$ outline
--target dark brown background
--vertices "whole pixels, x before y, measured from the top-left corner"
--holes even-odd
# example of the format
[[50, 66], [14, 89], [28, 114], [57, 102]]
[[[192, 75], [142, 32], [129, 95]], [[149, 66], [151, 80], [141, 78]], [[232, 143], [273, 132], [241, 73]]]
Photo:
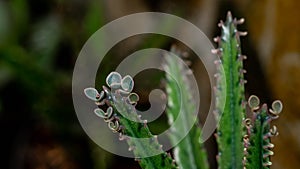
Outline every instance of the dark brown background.
[[[281, 99], [284, 104], [284, 110], [276, 123], [279, 128], [280, 135], [272, 140], [275, 144], [275, 154], [272, 160], [274, 169], [290, 169], [300, 167], [300, 113], [300, 80], [299, 76], [300, 68], [300, 26], [299, 22], [300, 10], [300, 2], [296, 0], [196, 0], [187, 1], [171, 0], [160, 1], [132, 0], [128, 1], [116, 0], [84, 0], [47, 0], [43, 1], [3, 0], [0, 4], [0, 107], [1, 159], [0, 168], [19, 169], [46, 169], [55, 168], [59, 169], [112, 168], [140, 168], [134, 160], [116, 156], [109, 153], [96, 146], [81, 129], [72, 105], [71, 86], [72, 70], [79, 51], [87, 39], [101, 26], [119, 17], [136, 12], [153, 11], [171, 13], [182, 17], [190, 21], [203, 30], [210, 39], [219, 34], [217, 26], [219, 19], [224, 19], [227, 11], [231, 10], [234, 16], [246, 18], [246, 23], [241, 26], [241, 30], [248, 30], [249, 34], [246, 38], [242, 38], [242, 45], [243, 53], [249, 56], [244, 65], [248, 71], [247, 76], [246, 95], [255, 94], [259, 96], [263, 102], [271, 103], [274, 99]], [[99, 72], [99, 84], [103, 84], [103, 77], [127, 55], [141, 48], [156, 47], [167, 49], [176, 41], [169, 38], [153, 35], [141, 36], [126, 40], [112, 49], [103, 65], [104, 69]], [[147, 90], [141, 89], [142, 83], [149, 87], [159, 85], [161, 75], [157, 75], [153, 72], [143, 72], [152, 76], [154, 80], [143, 79], [143, 73], [135, 78], [141, 85], [137, 90], [142, 97], [141, 108], [147, 108]], [[192, 67], [197, 76], [201, 91], [206, 91], [210, 85], [205, 82], [205, 72], [199, 60], [193, 60]], [[215, 144], [213, 140], [206, 144], [209, 149], [211, 158], [215, 156]], [[203, 94], [204, 102], [209, 103], [209, 94]], [[212, 168], [216, 167], [215, 160], [211, 159]], [[202, 108], [206, 110], [208, 106], [204, 104]]]

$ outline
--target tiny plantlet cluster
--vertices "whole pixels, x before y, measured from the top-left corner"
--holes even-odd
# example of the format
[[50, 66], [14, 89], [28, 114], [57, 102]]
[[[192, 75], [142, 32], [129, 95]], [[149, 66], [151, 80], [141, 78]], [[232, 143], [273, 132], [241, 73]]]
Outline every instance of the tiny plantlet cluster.
[[[218, 168], [223, 169], [268, 169], [272, 164], [269, 157], [274, 154], [272, 150], [274, 146], [271, 142], [272, 137], [278, 135], [276, 126], [271, 126], [271, 121], [278, 118], [279, 113], [282, 111], [282, 103], [278, 100], [274, 101], [269, 110], [266, 104], [260, 105], [260, 101], [257, 96], [251, 95], [246, 102], [245, 93], [245, 84], [243, 62], [246, 58], [241, 52], [240, 36], [244, 36], [248, 33], [238, 31], [237, 26], [243, 23], [244, 19], [234, 19], [229, 11], [225, 22], [221, 21], [218, 26], [221, 28], [221, 35], [213, 39], [218, 45], [217, 49], [211, 50], [214, 54], [219, 55], [220, 59], [215, 61], [217, 67], [219, 72], [215, 75], [216, 79], [215, 94], [216, 98], [215, 109], [214, 113], [219, 123], [215, 134], [219, 151], [217, 156]], [[136, 111], [135, 106], [140, 98], [136, 93], [132, 93], [134, 86], [133, 78], [128, 75], [122, 78], [120, 74], [116, 72], [111, 72], [106, 79], [107, 88], [105, 85], [100, 93], [95, 88], [86, 88], [84, 91], [85, 95], [95, 103], [97, 107], [94, 112], [97, 116], [104, 120], [112, 131], [119, 134], [119, 139], [128, 142], [128, 151], [132, 151], [141, 167], [145, 169], [170, 169], [174, 168], [187, 169], [208, 169], [209, 167], [206, 152], [200, 137], [201, 131], [197, 120], [188, 133], [173, 149], [172, 155], [163, 151], [162, 146], [158, 141], [156, 136], [152, 134], [147, 125], [147, 120], [142, 118]], [[170, 142], [176, 143], [177, 135], [186, 130], [187, 124], [194, 123], [195, 117], [192, 112], [195, 112], [196, 108], [192, 90], [188, 83], [187, 78], [190, 74], [182, 62], [176, 60], [167, 55], [163, 66], [166, 72], [170, 72], [165, 77], [166, 81], [167, 107], [166, 113], [170, 126], [177, 117], [180, 109], [184, 116], [180, 124], [173, 128], [170, 137]], [[173, 54], [180, 55], [172, 49]], [[148, 139], [134, 139], [132, 138], [150, 138]], [[246, 112], [249, 109], [250, 117]], [[180, 93], [178, 87], [182, 90]]]

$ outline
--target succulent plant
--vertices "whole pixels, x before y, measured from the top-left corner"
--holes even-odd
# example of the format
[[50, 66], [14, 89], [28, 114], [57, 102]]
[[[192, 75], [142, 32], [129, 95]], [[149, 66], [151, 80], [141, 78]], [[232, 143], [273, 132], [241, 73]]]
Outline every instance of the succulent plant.
[[[180, 134], [185, 132], [186, 128], [189, 128], [189, 124], [194, 124], [182, 141], [174, 147], [174, 157], [180, 168], [199, 169], [208, 169], [208, 164], [206, 152], [203, 144], [200, 137], [201, 131], [197, 118], [197, 112], [196, 114], [193, 112], [197, 111], [195, 101], [192, 96], [193, 96], [193, 91], [190, 86], [187, 77], [191, 72], [186, 68], [188, 67], [172, 57], [170, 53], [166, 53], [165, 60], [164, 69], [166, 73], [166, 81], [167, 79], [166, 87], [168, 106], [166, 112], [169, 120], [169, 124], [172, 125], [174, 121], [179, 115], [179, 113], [183, 114], [183, 117], [180, 122], [181, 125], [176, 126], [172, 131], [173, 132], [170, 136], [170, 140], [175, 143], [177, 138]], [[173, 47], [170, 52], [174, 54], [180, 55], [180, 52]]]
[[[166, 83], [166, 90], [168, 103], [166, 112], [170, 126], [171, 126], [180, 113], [184, 114], [180, 120], [180, 125], [173, 126], [170, 135], [170, 141], [176, 144], [173, 150], [173, 159], [171, 155], [163, 151], [162, 146], [158, 141], [157, 136], [152, 134], [147, 125], [147, 120], [142, 120], [135, 107], [140, 97], [136, 93], [132, 93], [134, 86], [133, 78], [128, 75], [122, 78], [118, 72], [112, 72], [107, 76], [106, 81], [108, 87], [104, 86], [100, 94], [95, 88], [85, 88], [84, 94], [98, 106], [94, 111], [96, 115], [104, 120], [112, 131], [119, 134], [120, 140], [126, 140], [129, 146], [128, 150], [132, 151], [142, 168], [150, 169], [155, 168], [172, 169], [170, 168], [193, 169], [208, 169], [207, 155], [200, 137], [201, 133], [201, 129], [195, 113], [197, 110], [195, 101], [193, 98], [193, 90], [189, 84], [187, 78], [191, 73], [183, 62], [174, 59], [172, 55], [178, 56], [181, 54], [173, 49], [165, 55], [164, 70], [169, 73], [165, 75]], [[216, 118], [219, 123], [217, 129], [216, 136], [219, 152], [217, 156], [218, 165], [220, 169], [240, 169], [245, 168], [250, 169], [267, 168], [271, 165], [270, 158], [273, 153], [272, 149], [274, 146], [271, 142], [271, 137], [278, 135], [276, 126], [271, 126], [271, 120], [278, 118], [278, 114], [282, 111], [282, 103], [278, 100], [274, 101], [269, 111], [265, 103], [260, 108], [260, 100], [254, 95], [250, 96], [247, 103], [245, 97], [245, 86], [246, 81], [244, 78], [243, 60], [247, 58], [241, 51], [240, 36], [244, 36], [248, 33], [238, 31], [237, 26], [243, 23], [244, 19], [234, 19], [229, 11], [225, 22], [222, 21], [218, 24], [221, 29], [221, 36], [214, 38], [214, 41], [218, 43], [219, 47], [211, 52], [220, 56], [220, 60], [216, 60], [215, 63], [219, 72], [215, 75], [216, 79], [215, 93], [216, 97], [215, 114]], [[189, 133], [177, 144], [178, 136], [184, 131]], [[247, 104], [251, 112], [252, 116], [247, 118], [246, 111]], [[191, 129], [187, 129], [188, 124], [192, 124]]]
[[273, 164], [270, 160], [270, 156], [274, 154], [271, 148], [274, 148], [274, 144], [271, 143], [271, 137], [278, 135], [277, 126], [271, 126], [271, 121], [278, 118], [279, 113], [281, 112], [283, 107], [281, 101], [277, 100], [272, 103], [272, 108], [268, 110], [267, 105], [263, 104], [260, 108], [260, 101], [258, 97], [254, 95], [249, 97], [248, 104], [250, 108], [252, 113], [252, 117], [246, 119], [245, 124], [247, 128], [247, 133], [244, 137], [245, 151], [245, 157], [244, 162], [245, 168], [254, 169], [259, 168], [266, 169]]
[[[129, 146], [128, 150], [133, 152], [137, 160], [140, 164], [142, 168], [149, 169], [156, 168], [169, 169], [176, 168], [175, 161], [171, 158], [170, 154], [168, 154], [162, 150], [162, 146], [159, 144], [156, 136], [152, 135], [147, 125], [147, 120], [142, 120], [140, 115], [137, 114], [135, 107], [136, 104], [139, 99], [138, 95], [135, 93], [131, 93], [134, 85], [133, 78], [127, 75], [123, 79], [120, 74], [116, 72], [112, 72], [106, 77], [106, 82], [110, 89], [104, 86], [102, 88], [104, 89], [99, 93], [95, 88], [86, 88], [84, 91], [86, 96], [94, 102], [99, 107], [94, 110], [94, 113], [108, 123], [108, 127], [114, 132], [119, 133], [119, 140], [126, 140]], [[137, 138], [145, 138], [143, 139], [135, 139]]]
[[[247, 35], [237, 30], [237, 25], [243, 23], [244, 19], [238, 20], [232, 17], [231, 13], [228, 11], [226, 22], [221, 21], [218, 26], [221, 28], [221, 36], [214, 39], [218, 44], [219, 48], [212, 51], [221, 58], [215, 62], [218, 67], [222, 66], [225, 72], [216, 74], [217, 82], [215, 93], [216, 95], [216, 110], [217, 118], [219, 118], [219, 123], [216, 135], [219, 149], [219, 153], [217, 159], [221, 169], [230, 168], [235, 169], [242, 168], [243, 152], [243, 144], [242, 140], [244, 135], [243, 119], [245, 118], [245, 90], [244, 86], [245, 82], [244, 77], [243, 61], [245, 57], [241, 52], [240, 43], [240, 36]], [[222, 105], [226, 105], [223, 109]], [[219, 69], [220, 72], [223, 69]]]

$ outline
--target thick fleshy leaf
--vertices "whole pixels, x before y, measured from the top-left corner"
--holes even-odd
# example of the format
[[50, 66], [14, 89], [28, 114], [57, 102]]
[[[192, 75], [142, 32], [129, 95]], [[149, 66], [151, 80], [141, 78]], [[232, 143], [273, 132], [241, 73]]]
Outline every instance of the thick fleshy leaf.
[[96, 108], [94, 111], [94, 112], [97, 116], [102, 118], [106, 118], [105, 112], [101, 109], [100, 108]]
[[283, 107], [282, 102], [279, 100], [277, 100], [273, 102], [272, 105], [273, 113], [274, 111], [277, 115], [278, 114], [282, 111]]
[[260, 101], [258, 97], [254, 95], [251, 95], [248, 100], [249, 107], [254, 110], [258, 109], [260, 104]]
[[130, 104], [136, 104], [139, 100], [139, 96], [135, 93], [131, 93], [128, 97]]
[[110, 121], [109, 123], [108, 121], [108, 126], [113, 132], [117, 132], [119, 128], [119, 122], [117, 121], [113, 121], [115, 122]]
[[84, 92], [86, 96], [90, 99], [94, 101], [99, 101], [100, 97], [100, 96], [98, 92], [95, 88], [87, 88], [83, 90], [85, 91]]
[[[211, 52], [221, 57], [216, 63], [217, 65], [217, 72], [215, 96], [216, 101], [215, 103], [215, 107], [218, 123], [216, 138], [218, 145], [219, 153], [217, 159], [220, 169], [237, 168], [243, 168], [244, 148], [242, 141], [244, 137], [244, 127], [243, 125], [246, 113], [245, 104], [241, 104], [245, 101], [245, 84], [243, 66], [243, 61], [246, 57], [242, 54], [240, 36], [246, 35], [246, 33], [238, 31], [237, 27], [239, 23], [241, 24], [243, 19], [241, 20], [235, 19], [229, 11], [225, 22], [221, 21], [219, 25], [221, 29], [221, 36], [214, 39], [218, 44], [218, 48]], [[255, 109], [259, 102], [255, 97], [252, 97], [250, 105], [253, 110]]]
[[112, 116], [113, 112], [113, 108], [112, 107], [108, 107], [106, 114], [105, 112], [106, 118], [110, 118]]
[[122, 79], [121, 75], [119, 73], [115, 72], [111, 72], [108, 76], [107, 75], [106, 82], [109, 87], [111, 87], [111, 85], [116, 84], [120, 84]]
[[100, 100], [104, 97], [105, 94], [104, 91], [101, 91], [99, 97], [99, 99], [97, 97], [96, 99]]
[[[201, 134], [201, 130], [198, 126], [198, 120], [195, 113], [193, 113], [197, 111], [196, 107], [196, 97], [193, 97], [194, 89], [190, 86], [192, 86], [186, 72], [189, 70], [180, 59], [176, 59], [177, 57], [180, 58], [180, 52], [176, 48], [172, 48], [170, 52], [166, 53], [164, 57], [165, 63], [163, 67], [166, 73], [166, 83], [167, 105], [166, 114], [168, 118], [168, 122], [172, 129], [172, 134], [169, 135], [170, 141], [173, 144], [177, 146], [174, 149], [174, 157], [179, 168], [184, 169], [208, 169], [207, 156], [204, 147], [202, 143]], [[187, 133], [185, 137], [178, 143], [178, 139], [183, 132]], [[179, 123], [175, 124], [175, 118]], [[177, 56], [173, 57], [175, 53]]]
[[121, 84], [122, 89], [128, 92], [131, 92], [132, 91], [134, 86], [134, 82], [131, 76], [127, 75], [122, 79]]

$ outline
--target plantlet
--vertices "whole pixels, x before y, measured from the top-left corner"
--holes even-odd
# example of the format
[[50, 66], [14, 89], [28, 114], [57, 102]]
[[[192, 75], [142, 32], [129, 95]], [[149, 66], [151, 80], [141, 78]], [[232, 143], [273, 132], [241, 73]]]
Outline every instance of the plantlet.
[[[128, 75], [122, 78], [120, 74], [116, 72], [112, 72], [107, 76], [106, 81], [108, 87], [103, 86], [103, 91], [99, 92], [93, 88], [86, 88], [84, 91], [86, 96], [95, 102], [98, 107], [93, 112], [105, 121], [113, 132], [119, 133], [120, 140], [126, 140], [129, 146], [128, 150], [132, 151], [142, 168], [150, 169], [155, 168], [162, 168], [169, 169], [173, 168], [190, 169], [209, 169], [208, 165], [206, 152], [200, 138], [201, 130], [198, 124], [197, 116], [195, 116], [196, 104], [193, 98], [193, 92], [188, 82], [187, 78], [190, 73], [184, 64], [175, 59], [168, 53], [165, 57], [165, 62], [163, 66], [166, 72], [166, 90], [168, 103], [166, 112], [169, 124], [172, 125], [175, 119], [182, 114], [180, 125], [172, 126], [170, 141], [176, 144], [180, 133], [189, 132], [173, 149], [174, 161], [171, 155], [162, 150], [162, 146], [158, 142], [157, 137], [152, 135], [147, 125], [147, 120], [142, 120], [140, 115], [138, 115], [135, 106], [139, 100], [139, 96], [132, 92], [134, 85], [133, 79]], [[219, 122], [217, 129], [216, 136], [219, 152], [217, 156], [218, 165], [220, 169], [240, 169], [244, 168], [251, 169], [267, 168], [271, 165], [270, 158], [273, 153], [271, 150], [274, 146], [271, 142], [270, 138], [278, 134], [276, 127], [269, 124], [272, 120], [278, 118], [278, 114], [282, 111], [282, 103], [277, 100], [273, 102], [272, 108], [268, 110], [265, 104], [261, 107], [259, 99], [255, 95], [250, 96], [247, 103], [245, 97], [245, 86], [243, 62], [246, 58], [241, 52], [240, 36], [244, 36], [248, 33], [238, 31], [237, 26], [243, 23], [244, 19], [238, 20], [232, 17], [230, 12], [228, 12], [226, 22], [221, 21], [219, 25], [221, 29], [221, 36], [213, 39], [218, 43], [219, 47], [211, 52], [220, 56], [220, 60], [215, 60], [219, 73], [216, 74], [216, 83], [215, 92], [216, 98], [215, 113], [216, 117]], [[251, 117], [246, 117], [246, 110], [247, 104], [251, 111]], [[172, 48], [171, 52], [176, 55], [181, 55]], [[188, 130], [188, 124], [193, 124], [192, 128]]]

